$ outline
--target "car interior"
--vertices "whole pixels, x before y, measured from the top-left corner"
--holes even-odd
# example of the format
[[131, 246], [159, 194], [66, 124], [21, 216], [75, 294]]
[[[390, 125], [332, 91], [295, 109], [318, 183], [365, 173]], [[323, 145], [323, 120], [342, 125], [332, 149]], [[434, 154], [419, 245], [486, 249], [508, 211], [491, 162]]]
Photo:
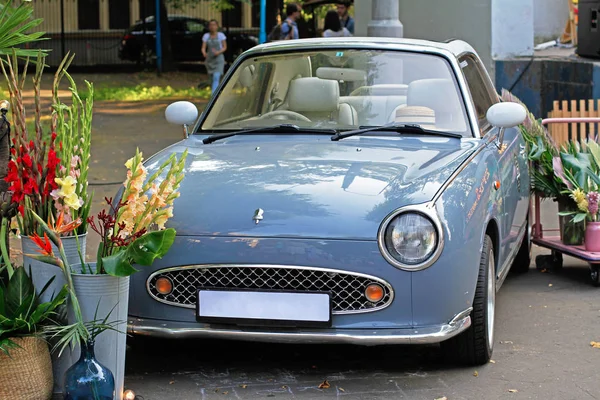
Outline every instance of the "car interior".
[[460, 132], [467, 130], [459, 89], [447, 70], [442, 73], [422, 73], [425, 77], [412, 74], [407, 82], [401, 71], [387, 71], [384, 80], [392, 83], [380, 83], [372, 76], [382, 69], [379, 64], [376, 69], [369, 65], [373, 59], [365, 59], [362, 66], [360, 58], [353, 57], [352, 66], [336, 65], [331, 56], [324, 61], [309, 55], [302, 57], [296, 55], [288, 58], [282, 57], [275, 62], [258, 58], [245, 62], [236, 72], [224, 89], [219, 93], [218, 106], [208, 115], [203, 128], [229, 129], [243, 127], [265, 126], [280, 123], [293, 123], [299, 126], [341, 129], [354, 129], [360, 126], [377, 126], [395, 122], [420, 125], [432, 129]]

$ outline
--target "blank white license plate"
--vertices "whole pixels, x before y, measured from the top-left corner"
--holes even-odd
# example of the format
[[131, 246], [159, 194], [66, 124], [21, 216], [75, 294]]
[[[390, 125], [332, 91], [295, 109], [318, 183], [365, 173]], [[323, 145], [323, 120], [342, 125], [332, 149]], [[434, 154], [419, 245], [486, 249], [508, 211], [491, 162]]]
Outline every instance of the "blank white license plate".
[[331, 320], [331, 299], [329, 293], [293, 293], [289, 292], [232, 290], [198, 289], [197, 320], [203, 322], [216, 322], [255, 325], [316, 326], [330, 326]]

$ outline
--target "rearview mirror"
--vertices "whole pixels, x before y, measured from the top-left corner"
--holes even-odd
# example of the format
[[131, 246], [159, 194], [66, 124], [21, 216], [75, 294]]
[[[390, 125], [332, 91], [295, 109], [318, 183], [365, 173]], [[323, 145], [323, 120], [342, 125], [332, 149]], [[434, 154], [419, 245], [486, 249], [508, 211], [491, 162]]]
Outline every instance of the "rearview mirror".
[[488, 121], [492, 126], [500, 128], [511, 128], [522, 124], [527, 115], [526, 110], [522, 105], [512, 102], [502, 102], [493, 105], [489, 108], [486, 114], [486, 117]]
[[188, 126], [194, 123], [198, 117], [198, 110], [196, 106], [192, 103], [187, 101], [179, 101], [171, 104], [166, 108], [165, 112], [165, 116], [166, 120], [170, 123], [179, 125], [183, 125], [183, 134], [184, 138], [187, 138], [189, 134], [188, 131]]
[[198, 110], [196, 106], [192, 103], [187, 101], [179, 101], [171, 104], [166, 108], [165, 113], [165, 117], [168, 122], [173, 124], [182, 125], [189, 125], [193, 124], [196, 120], [198, 116]]

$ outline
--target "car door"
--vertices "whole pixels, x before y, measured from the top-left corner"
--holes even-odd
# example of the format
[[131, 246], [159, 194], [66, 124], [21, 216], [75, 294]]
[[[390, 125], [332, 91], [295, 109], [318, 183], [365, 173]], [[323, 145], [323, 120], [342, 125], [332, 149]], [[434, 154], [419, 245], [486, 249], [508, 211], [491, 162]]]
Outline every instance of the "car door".
[[[518, 237], [526, 217], [528, 206], [528, 180], [526, 164], [524, 153], [525, 149], [523, 140], [517, 128], [504, 129], [501, 142], [494, 141], [488, 145], [492, 153], [497, 159], [499, 169], [500, 189], [503, 203], [498, 205], [501, 221], [499, 221], [501, 238], [498, 270], [502, 267], [506, 259], [510, 256], [513, 249], [518, 248]], [[499, 129], [491, 126], [486, 117], [487, 110], [494, 104], [500, 101], [488, 75], [478, 58], [471, 54], [467, 54], [459, 59], [462, 71], [470, 91], [472, 101], [477, 114], [481, 138], [493, 137], [499, 134]]]
[[202, 46], [202, 37], [204, 33], [208, 32], [208, 25], [205, 21], [197, 19], [187, 19], [186, 22], [185, 35], [183, 39], [183, 46], [187, 54], [187, 59], [195, 61], [204, 60], [201, 50]]

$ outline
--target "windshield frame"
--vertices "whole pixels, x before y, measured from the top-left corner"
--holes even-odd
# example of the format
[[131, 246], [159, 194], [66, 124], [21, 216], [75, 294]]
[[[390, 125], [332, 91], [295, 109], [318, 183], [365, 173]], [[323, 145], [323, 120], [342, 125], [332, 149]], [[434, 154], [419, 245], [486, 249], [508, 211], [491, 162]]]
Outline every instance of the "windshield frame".
[[[471, 137], [465, 135], [464, 139], [481, 138], [474, 108], [469, 96], [467, 84], [461, 71], [457, 56], [448, 50], [431, 46], [409, 44], [391, 43], [355, 42], [331, 41], [331, 44], [327, 43], [319, 46], [324, 51], [349, 50], [377, 50], [404, 53], [426, 54], [441, 57], [449, 64], [451, 73], [458, 87], [459, 94], [464, 108], [467, 126], [471, 133]], [[211, 98], [194, 126], [192, 135], [203, 136], [214, 134], [215, 130], [200, 130], [222, 92], [240, 65], [250, 58], [265, 57], [284, 54], [308, 52], [314, 52], [314, 44], [286, 43], [279, 43], [265, 47], [259, 46], [246, 52], [236, 59], [225, 75], [216, 92]], [[468, 52], [481, 62], [476, 52]], [[291, 43], [300, 41], [287, 41]]]

